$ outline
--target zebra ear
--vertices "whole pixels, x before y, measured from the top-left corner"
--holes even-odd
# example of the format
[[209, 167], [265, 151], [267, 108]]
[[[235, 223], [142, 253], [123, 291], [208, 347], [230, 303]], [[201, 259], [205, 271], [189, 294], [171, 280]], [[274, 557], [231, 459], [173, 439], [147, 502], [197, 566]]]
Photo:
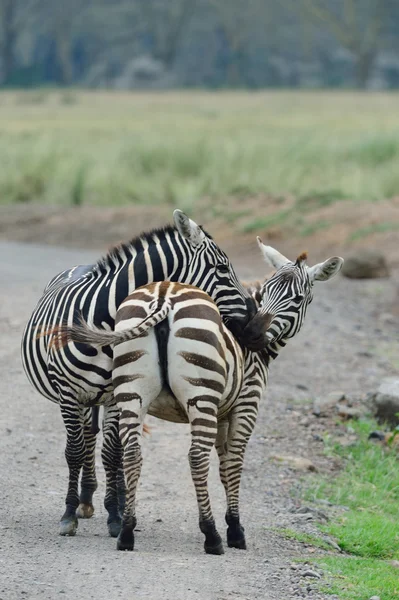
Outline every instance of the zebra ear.
[[340, 257], [332, 257], [321, 263], [317, 264], [312, 267], [308, 268], [308, 273], [311, 281], [326, 281], [332, 278], [339, 272], [342, 267], [344, 260]]
[[194, 246], [196, 246], [202, 243], [206, 236], [200, 227], [186, 215], [180, 210], [176, 209], [173, 214], [174, 221], [177, 229], [182, 237], [186, 239], [190, 243]]
[[278, 269], [286, 264], [290, 262], [286, 257], [270, 246], [264, 245], [260, 238], [261, 237], [257, 237], [257, 241], [260, 249], [264, 258], [269, 265], [276, 269]]

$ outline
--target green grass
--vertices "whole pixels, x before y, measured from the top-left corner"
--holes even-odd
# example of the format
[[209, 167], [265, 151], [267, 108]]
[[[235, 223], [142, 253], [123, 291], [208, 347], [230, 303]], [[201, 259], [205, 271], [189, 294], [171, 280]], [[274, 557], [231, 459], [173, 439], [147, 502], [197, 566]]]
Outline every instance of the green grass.
[[372, 419], [350, 424], [359, 435], [359, 442], [347, 449], [337, 444], [329, 448], [329, 452], [339, 456], [344, 462], [344, 468], [334, 480], [316, 478], [308, 493], [310, 499], [324, 498], [336, 505], [344, 505], [348, 509], [335, 519], [326, 524], [319, 526], [322, 531], [336, 540], [341, 549], [352, 556], [328, 557], [318, 560], [332, 575], [334, 584], [331, 593], [341, 593], [340, 597], [359, 600], [366, 599], [373, 595], [380, 595], [384, 600], [399, 597], [399, 571], [386, 563], [388, 559], [399, 559], [399, 471], [396, 450], [388, 451], [379, 445], [368, 441], [368, 434], [379, 427]]
[[331, 594], [336, 594], [342, 600], [367, 600], [373, 596], [379, 596], [383, 600], [397, 600], [399, 597], [399, 569], [394, 567], [383, 561], [374, 559], [345, 557], [334, 555], [315, 561], [325, 572], [329, 573], [330, 586], [326, 587], [320, 584], [321, 591]]
[[[178, 92], [136, 93], [41, 90], [26, 92], [1, 92], [0, 97], [0, 194], [1, 202], [28, 202], [34, 200], [56, 203], [113, 205], [131, 203], [159, 204], [167, 203], [191, 210], [200, 198], [209, 198], [211, 203], [230, 196], [241, 198], [245, 210], [245, 197], [261, 194], [280, 196], [290, 194], [298, 198], [297, 213], [347, 199], [376, 200], [397, 194], [399, 189], [399, 126], [398, 95], [391, 93], [317, 92]], [[262, 219], [262, 215], [254, 215], [246, 227], [249, 232]], [[287, 216], [283, 210], [279, 217], [283, 221]], [[90, 165], [83, 173], [81, 165]]]
[[349, 239], [353, 241], [366, 237], [374, 233], [382, 233], [395, 231], [399, 231], [399, 222], [395, 223], [396, 222], [383, 222], [379, 223], [376, 223], [372, 225], [362, 228], [360, 228], [352, 232]]

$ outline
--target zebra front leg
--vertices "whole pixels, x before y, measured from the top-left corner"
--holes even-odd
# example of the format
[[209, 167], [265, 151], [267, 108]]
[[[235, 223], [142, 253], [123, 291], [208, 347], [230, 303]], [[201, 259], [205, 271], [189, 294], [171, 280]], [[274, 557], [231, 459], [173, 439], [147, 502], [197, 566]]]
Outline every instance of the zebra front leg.
[[93, 495], [97, 487], [97, 483], [95, 465], [96, 432], [93, 431], [92, 412], [92, 408], [84, 408], [82, 412], [84, 440], [85, 444], [85, 456], [83, 466], [81, 482], [80, 502], [76, 512], [77, 518], [91, 518], [94, 513], [94, 508], [92, 500]]
[[210, 462], [210, 453], [216, 439], [217, 431], [217, 420], [215, 403], [204, 399], [196, 398], [188, 401], [188, 415], [190, 420], [192, 441], [189, 453], [189, 461], [192, 478], [195, 488], [199, 512], [199, 526], [201, 531], [205, 536], [204, 548], [206, 553], [218, 555], [224, 554], [224, 550], [222, 540], [217, 530], [212, 513], [208, 489], [208, 477]]
[[216, 445], [220, 463], [219, 471], [221, 480], [225, 489], [227, 502], [227, 508], [225, 519], [228, 526], [227, 531], [227, 541], [229, 547], [240, 549], [246, 549], [246, 542], [244, 528], [240, 523], [239, 506], [239, 491], [244, 458], [246, 447], [254, 427], [256, 419], [256, 414], [241, 412], [243, 413], [233, 414], [229, 422], [224, 421], [219, 424], [218, 435]]
[[110, 537], [118, 537], [121, 529], [121, 518], [118, 500], [118, 496], [120, 477], [120, 470], [123, 469], [122, 458], [122, 448], [119, 435], [119, 410], [118, 405], [114, 404], [109, 406], [104, 406], [103, 435], [102, 460], [106, 475], [106, 490], [104, 502], [104, 506], [108, 513], [107, 525]]
[[76, 516], [76, 510], [79, 504], [78, 486], [80, 471], [83, 465], [85, 457], [85, 446], [80, 407], [76, 399], [63, 397], [60, 401], [61, 414], [63, 419], [67, 434], [67, 440], [65, 454], [69, 470], [69, 479], [68, 490], [65, 502], [66, 504], [66, 509], [60, 521], [60, 535], [67, 535], [71, 536], [75, 535], [78, 525], [78, 520]]

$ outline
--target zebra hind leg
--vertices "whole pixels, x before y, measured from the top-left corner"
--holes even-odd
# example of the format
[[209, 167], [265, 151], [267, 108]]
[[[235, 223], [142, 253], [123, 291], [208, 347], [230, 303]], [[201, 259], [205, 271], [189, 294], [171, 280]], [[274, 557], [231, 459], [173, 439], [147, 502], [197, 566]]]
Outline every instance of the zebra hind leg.
[[118, 501], [119, 499], [118, 495], [120, 480], [119, 472], [123, 469], [122, 460], [122, 448], [119, 436], [119, 409], [116, 405], [104, 406], [103, 436], [102, 459], [106, 475], [106, 489], [104, 505], [108, 513], [107, 524], [109, 535], [112, 537], [118, 537], [121, 529], [121, 518]]
[[66, 509], [61, 519], [59, 533], [63, 536], [74, 536], [78, 526], [78, 520], [76, 514], [76, 510], [79, 504], [78, 485], [79, 481], [79, 475], [85, 459], [85, 446], [80, 407], [76, 399], [63, 397], [60, 402], [61, 413], [67, 433], [67, 440], [65, 454], [69, 470], [69, 479], [68, 490], [65, 502], [66, 504]]
[[245, 451], [247, 444], [255, 423], [256, 415], [242, 413], [232, 418], [230, 425], [225, 423], [219, 425], [218, 437], [216, 445], [220, 463], [219, 469], [220, 477], [225, 489], [227, 502], [227, 508], [225, 519], [228, 526], [227, 531], [227, 537], [228, 547], [245, 550], [247, 548], [246, 543], [244, 528], [241, 524], [239, 512], [239, 490]]
[[81, 489], [79, 501], [79, 505], [76, 512], [77, 518], [91, 518], [94, 513], [94, 508], [92, 500], [93, 495], [97, 487], [97, 482], [95, 468], [95, 459], [96, 433], [93, 429], [93, 417], [92, 412], [94, 409], [98, 417], [98, 406], [93, 409], [87, 408], [83, 409], [84, 437], [85, 445], [86, 449], [81, 481]]
[[[189, 461], [192, 478], [195, 488], [199, 512], [199, 526], [201, 531], [205, 536], [204, 549], [207, 554], [222, 555], [224, 551], [222, 540], [217, 530], [212, 513], [208, 489], [208, 477], [210, 462], [210, 453], [216, 439], [217, 429], [217, 423], [215, 399], [205, 398], [198, 398], [188, 403], [188, 412], [191, 428], [192, 443], [189, 452]], [[199, 400], [201, 407], [196, 407]]]
[[137, 486], [143, 461], [141, 449], [141, 427], [140, 410], [138, 406], [131, 406], [139, 403], [139, 397], [129, 402], [129, 409], [122, 409], [120, 417], [120, 434], [124, 450], [124, 469], [126, 477], [127, 489], [126, 503], [123, 517], [122, 526], [117, 542], [117, 549], [132, 551], [134, 548], [134, 529], [137, 523], [135, 511], [135, 502]]

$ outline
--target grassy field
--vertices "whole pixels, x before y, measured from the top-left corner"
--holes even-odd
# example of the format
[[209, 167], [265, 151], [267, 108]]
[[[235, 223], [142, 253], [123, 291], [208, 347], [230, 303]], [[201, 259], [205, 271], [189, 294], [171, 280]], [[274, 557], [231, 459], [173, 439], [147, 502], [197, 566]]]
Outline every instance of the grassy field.
[[317, 478], [317, 482], [309, 493], [310, 498], [326, 498], [336, 505], [348, 507], [341, 517], [319, 527], [323, 532], [336, 539], [345, 555], [329, 555], [318, 561], [330, 581], [330, 587], [325, 590], [347, 600], [367, 600], [372, 596], [379, 596], [385, 600], [393, 600], [399, 597], [399, 473], [397, 455], [397, 447], [384, 448], [368, 440], [368, 434], [379, 427], [371, 419], [351, 425], [359, 435], [359, 442], [353, 446], [344, 448], [338, 445], [329, 448], [329, 452], [342, 457], [345, 467], [335, 479], [323, 480]]
[[[202, 198], [248, 197], [259, 194], [270, 194], [276, 198], [291, 194], [305, 203], [315, 197], [322, 205], [344, 199], [375, 200], [399, 194], [399, 95], [385, 93], [319, 92], [218, 92], [122, 93], [43, 90], [26, 92], [4, 92], [0, 94], [0, 196], [2, 203], [38, 201], [71, 204], [116, 205], [134, 203], [178, 205], [189, 210]], [[273, 218], [283, 220], [285, 216], [282, 211]]]

